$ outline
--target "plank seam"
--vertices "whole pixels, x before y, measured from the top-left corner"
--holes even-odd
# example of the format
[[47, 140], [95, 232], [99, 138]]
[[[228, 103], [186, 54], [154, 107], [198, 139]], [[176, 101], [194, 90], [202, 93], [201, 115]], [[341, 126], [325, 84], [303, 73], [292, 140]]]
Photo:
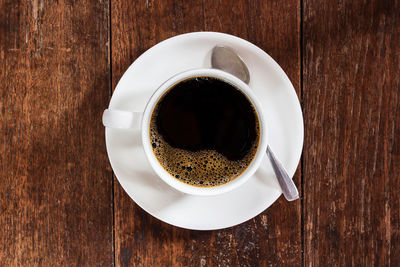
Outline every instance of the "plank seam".
[[[113, 92], [112, 83], [112, 37], [111, 16], [112, 11], [111, 6], [111, 0], [109, 0], [108, 13], [108, 33], [109, 43], [108, 50], [109, 56], [108, 54], [109, 60], [109, 82], [110, 98]], [[112, 191], [112, 199], [111, 203], [112, 209], [111, 207], [112, 213], [112, 266], [116, 266], [115, 243], [115, 188], [114, 175], [113, 171], [111, 171]]]
[[[302, 109], [304, 108], [303, 93], [304, 87], [303, 83], [304, 77], [303, 78], [304, 71], [303, 73], [304, 67], [304, 51], [303, 53], [304, 45], [304, 41], [303, 37], [304, 31], [304, 23], [303, 25], [304, 17], [304, 9], [303, 0], [300, 0], [300, 37], [299, 43], [300, 49], [300, 101]], [[300, 264], [304, 267], [305, 266], [304, 247], [305, 242], [304, 241], [304, 158], [305, 157], [301, 156], [301, 162], [300, 160], [301, 170], [300, 181], [301, 187], [300, 191], [301, 191], [300, 203], [301, 231], [300, 229], [301, 235], [301, 259], [302, 263]]]

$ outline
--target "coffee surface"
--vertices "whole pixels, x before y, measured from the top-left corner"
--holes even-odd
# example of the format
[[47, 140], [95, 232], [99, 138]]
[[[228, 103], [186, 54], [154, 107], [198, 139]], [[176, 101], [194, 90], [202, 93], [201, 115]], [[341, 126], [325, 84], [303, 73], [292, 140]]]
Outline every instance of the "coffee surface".
[[249, 99], [234, 86], [219, 79], [208, 77], [195, 77], [183, 81], [170, 88], [161, 98], [153, 110], [150, 125], [150, 135], [154, 154], [162, 166], [172, 175], [183, 182], [193, 185], [203, 187], [220, 185], [228, 182], [235, 178], [243, 172], [251, 162], [256, 153], [259, 141], [259, 121], [254, 108]]

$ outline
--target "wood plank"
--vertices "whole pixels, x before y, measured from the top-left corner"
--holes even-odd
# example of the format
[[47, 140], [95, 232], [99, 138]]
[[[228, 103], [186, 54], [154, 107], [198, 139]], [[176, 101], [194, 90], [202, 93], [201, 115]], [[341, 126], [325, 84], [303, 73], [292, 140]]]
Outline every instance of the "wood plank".
[[104, 138], [104, 129], [101, 124], [101, 114], [110, 97], [108, 51], [108, 1], [102, 1], [15, 1], [0, 0], [0, 138], [0, 266], [109, 266], [113, 265], [112, 248], [112, 174], [105, 151]]
[[400, 34], [399, 1], [324, 1], [304, 0], [304, 101], [306, 137], [304, 155], [304, 217], [305, 233], [304, 266], [400, 266], [400, 205], [399, 201], [400, 183], [400, 113], [399, 109], [400, 55]]
[[[202, 232], [185, 230], [170, 226], [153, 218], [138, 207], [126, 194], [115, 179], [115, 254], [117, 266], [197, 266], [237, 266], [301, 265], [301, 228], [300, 201], [289, 203], [281, 197], [273, 206], [259, 216], [239, 226], [223, 230]], [[123, 1], [113, 2], [111, 15], [112, 23], [112, 83], [114, 88], [125, 70], [140, 54], [158, 42], [172, 36], [186, 32], [204, 30], [225, 32], [239, 36], [253, 42], [272, 55], [286, 71], [300, 95], [300, 32], [299, 1], [237, 1], [229, 3], [222, 1], [170, 1], [146, 1], [141, 2]], [[295, 175], [296, 184], [300, 185], [300, 170]]]
[[[146, 1], [134, 2], [130, 0], [113, 2], [111, 6], [112, 34], [112, 83], [114, 88], [122, 75], [132, 62], [147, 49], [159, 42], [180, 33], [202, 30], [203, 24], [201, 3], [197, 1]], [[116, 266], [186, 266], [190, 265], [191, 251], [190, 232], [170, 226], [152, 217], [135, 204], [124, 191], [115, 178], [114, 194], [115, 212], [115, 260]]]

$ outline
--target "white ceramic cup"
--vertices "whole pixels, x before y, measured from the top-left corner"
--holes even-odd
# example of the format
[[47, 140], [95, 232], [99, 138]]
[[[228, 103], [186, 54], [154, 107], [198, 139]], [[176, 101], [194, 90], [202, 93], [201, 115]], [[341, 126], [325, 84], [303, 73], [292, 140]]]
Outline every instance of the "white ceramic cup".
[[[236, 77], [226, 72], [215, 69], [195, 69], [182, 72], [170, 78], [161, 85], [153, 94], [147, 103], [144, 112], [134, 112], [111, 109], [106, 109], [103, 114], [103, 125], [106, 127], [124, 129], [141, 129], [142, 142], [145, 153], [150, 164], [158, 176], [169, 185], [177, 190], [187, 194], [205, 196], [215, 195], [225, 193], [239, 187], [247, 181], [254, 173], [258, 169], [267, 148], [267, 140], [268, 136], [266, 119], [263, 114], [261, 105], [247, 84]], [[259, 145], [253, 160], [243, 173], [228, 183], [211, 187], [200, 187], [187, 184], [177, 179], [166, 171], [161, 165], [153, 153], [150, 138], [150, 121], [153, 110], [162, 95], [174, 85], [182, 81], [192, 77], [203, 77], [205, 76], [218, 78], [226, 82], [231, 84], [247, 96], [255, 108], [260, 122], [260, 132]]]

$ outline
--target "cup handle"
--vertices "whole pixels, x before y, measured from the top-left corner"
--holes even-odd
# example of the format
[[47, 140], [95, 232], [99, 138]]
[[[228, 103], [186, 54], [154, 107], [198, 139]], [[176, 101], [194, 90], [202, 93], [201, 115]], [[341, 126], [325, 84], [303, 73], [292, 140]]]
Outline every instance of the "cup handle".
[[125, 111], [113, 109], [107, 109], [103, 111], [102, 121], [104, 126], [109, 128], [124, 129], [140, 129], [141, 127], [141, 123], [143, 115], [143, 113], [141, 112], [135, 112]]

